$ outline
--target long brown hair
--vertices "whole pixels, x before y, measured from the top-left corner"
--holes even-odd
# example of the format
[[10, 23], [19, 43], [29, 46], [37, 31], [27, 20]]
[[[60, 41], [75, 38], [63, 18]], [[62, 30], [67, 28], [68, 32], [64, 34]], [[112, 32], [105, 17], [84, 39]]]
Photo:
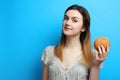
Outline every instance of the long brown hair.
[[[83, 60], [84, 64], [88, 66], [89, 68], [91, 66], [92, 60], [91, 46], [90, 31], [90, 17], [88, 12], [84, 7], [77, 5], [73, 5], [69, 7], [68, 7], [65, 12], [64, 15], [65, 15], [68, 10], [77, 10], [79, 13], [80, 11], [80, 13], [83, 17], [83, 26], [85, 29], [84, 33], [83, 31], [82, 33], [81, 31], [80, 40], [82, 46], [83, 56]], [[63, 61], [62, 50], [66, 43], [66, 37], [63, 33], [62, 31], [62, 37], [61, 35], [60, 43], [55, 47], [54, 51], [56, 56], [62, 61]]]

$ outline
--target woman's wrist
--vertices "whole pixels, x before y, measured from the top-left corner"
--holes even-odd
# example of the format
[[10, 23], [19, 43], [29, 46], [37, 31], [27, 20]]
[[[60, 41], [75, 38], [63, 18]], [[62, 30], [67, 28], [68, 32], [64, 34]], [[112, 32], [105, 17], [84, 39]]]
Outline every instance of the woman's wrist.
[[98, 69], [101, 67], [97, 65], [92, 65], [91, 68]]

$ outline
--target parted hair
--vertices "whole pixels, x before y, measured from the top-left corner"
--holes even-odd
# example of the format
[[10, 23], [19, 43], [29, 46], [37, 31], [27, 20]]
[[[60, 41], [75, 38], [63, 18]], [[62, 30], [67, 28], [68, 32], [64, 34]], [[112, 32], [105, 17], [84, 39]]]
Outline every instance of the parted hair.
[[[91, 45], [90, 30], [90, 16], [88, 12], [84, 7], [77, 5], [73, 5], [69, 7], [68, 7], [65, 12], [64, 15], [65, 15], [68, 10], [76, 10], [82, 15], [83, 19], [83, 26], [85, 29], [85, 31], [83, 32], [81, 32], [79, 39], [82, 46], [82, 50], [83, 54], [82, 52], [83, 56], [83, 63], [89, 67], [91, 66], [92, 62], [92, 53], [91, 48], [92, 50]], [[66, 37], [62, 31], [62, 35], [59, 43], [58, 46], [57, 44], [54, 50], [55, 55], [62, 61], [63, 61], [62, 51], [64, 47], [66, 44]]]

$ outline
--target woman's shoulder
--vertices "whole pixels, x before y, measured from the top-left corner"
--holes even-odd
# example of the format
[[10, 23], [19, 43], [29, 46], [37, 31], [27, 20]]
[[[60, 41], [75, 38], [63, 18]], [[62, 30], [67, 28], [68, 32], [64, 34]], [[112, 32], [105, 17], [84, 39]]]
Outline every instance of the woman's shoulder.
[[47, 46], [46, 46], [44, 50], [45, 52], [50, 53], [54, 53], [54, 50], [55, 46], [51, 45]]
[[45, 47], [44, 51], [43, 52], [41, 60], [46, 64], [48, 64], [51, 60], [53, 56], [54, 58], [54, 47], [56, 46], [50, 46], [52, 45]]
[[54, 50], [55, 46], [51, 45], [47, 46], [46, 45], [45, 50]]

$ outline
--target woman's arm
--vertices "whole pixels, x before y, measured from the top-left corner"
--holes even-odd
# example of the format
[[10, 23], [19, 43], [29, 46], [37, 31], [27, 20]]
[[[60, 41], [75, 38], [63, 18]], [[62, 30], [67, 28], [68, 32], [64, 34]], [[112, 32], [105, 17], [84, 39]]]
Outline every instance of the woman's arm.
[[99, 46], [98, 49], [100, 50], [97, 51], [96, 49], [93, 54], [94, 54], [93, 61], [92, 65], [90, 69], [89, 80], [99, 80], [99, 69], [100, 65], [107, 57], [109, 51], [109, 47], [108, 46], [106, 52], [103, 46]]
[[99, 67], [92, 66], [90, 70], [89, 80], [99, 80]]
[[43, 62], [42, 71], [42, 80], [48, 80], [48, 65], [44, 63]]

